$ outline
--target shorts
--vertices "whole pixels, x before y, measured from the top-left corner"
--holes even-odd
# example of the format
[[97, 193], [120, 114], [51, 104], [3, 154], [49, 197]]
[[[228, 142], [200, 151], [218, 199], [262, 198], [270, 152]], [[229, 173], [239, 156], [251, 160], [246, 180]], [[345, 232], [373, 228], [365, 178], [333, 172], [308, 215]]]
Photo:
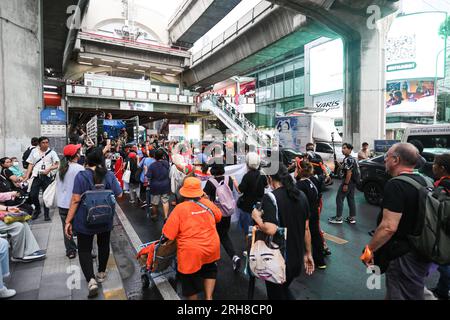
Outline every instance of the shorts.
[[164, 194], [160, 195], [151, 195], [151, 204], [155, 206], [159, 205], [160, 202], [164, 203], [168, 203], [169, 201], [169, 194]]
[[199, 293], [204, 290], [203, 279], [216, 279], [218, 270], [217, 265], [217, 261], [212, 263], [203, 265], [201, 269], [195, 273], [191, 274], [185, 274], [178, 272], [178, 279], [180, 280], [182, 287], [182, 292], [183, 296], [188, 297]]

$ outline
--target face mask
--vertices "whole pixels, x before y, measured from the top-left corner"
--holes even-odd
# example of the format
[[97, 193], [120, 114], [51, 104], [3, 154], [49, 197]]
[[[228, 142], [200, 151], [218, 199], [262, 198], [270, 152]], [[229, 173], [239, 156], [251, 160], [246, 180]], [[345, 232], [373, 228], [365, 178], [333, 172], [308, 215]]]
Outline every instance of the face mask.
[[19, 164], [19, 162], [13, 162], [13, 166], [18, 166]]

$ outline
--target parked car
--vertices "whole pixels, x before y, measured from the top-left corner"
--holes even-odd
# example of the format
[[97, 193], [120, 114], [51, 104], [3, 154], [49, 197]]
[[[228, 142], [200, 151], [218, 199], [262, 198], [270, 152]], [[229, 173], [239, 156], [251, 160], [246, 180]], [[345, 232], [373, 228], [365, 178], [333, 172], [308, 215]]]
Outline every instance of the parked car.
[[[384, 186], [391, 177], [386, 171], [384, 161], [384, 154], [371, 159], [359, 161], [359, 165], [361, 174], [360, 184], [356, 185], [358, 190], [364, 193], [365, 198], [368, 203], [374, 205], [380, 205], [382, 201]], [[426, 161], [423, 167], [418, 172], [433, 179], [432, 167], [434, 160], [435, 154], [428, 152], [424, 152], [422, 155]]]
[[360, 168], [361, 176], [360, 182], [357, 186], [358, 190], [364, 193], [365, 198], [368, 203], [374, 205], [379, 205], [381, 204], [384, 187], [385, 183], [392, 177], [387, 173], [386, 173], [384, 161], [384, 154], [367, 160], [363, 160], [358, 162]]

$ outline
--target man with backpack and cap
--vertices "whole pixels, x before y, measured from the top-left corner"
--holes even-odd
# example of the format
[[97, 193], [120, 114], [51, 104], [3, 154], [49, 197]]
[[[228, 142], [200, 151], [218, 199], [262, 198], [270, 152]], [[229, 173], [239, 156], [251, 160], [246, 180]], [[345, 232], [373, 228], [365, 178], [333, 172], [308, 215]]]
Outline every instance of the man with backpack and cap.
[[427, 214], [421, 206], [421, 198], [427, 187], [432, 188], [432, 182], [422, 175], [414, 173], [414, 169], [421, 156], [416, 147], [409, 143], [398, 143], [391, 147], [385, 155], [386, 170], [393, 178], [388, 181], [385, 186], [382, 207], [383, 209], [378, 219], [378, 226], [372, 239], [366, 248], [364, 262], [369, 266], [376, 264], [382, 273], [386, 272], [386, 300], [424, 300], [425, 279], [431, 265], [430, 259], [426, 257], [418, 244], [416, 235], [423, 234], [424, 227], [417, 233], [417, 227], [425, 218]]
[[203, 291], [205, 296], [205, 300], [212, 300], [217, 274], [217, 261], [220, 260], [220, 242], [218, 233], [216, 229], [216, 225], [222, 218], [222, 214], [219, 208], [212, 202], [204, 197], [204, 192], [201, 187], [201, 182], [198, 178], [192, 177], [187, 177], [184, 182], [179, 194], [186, 200], [176, 206], [168, 218], [162, 230], [164, 237], [171, 241], [177, 240], [177, 262], [178, 274], [182, 287], [183, 295], [189, 300], [198, 300], [198, 293]]

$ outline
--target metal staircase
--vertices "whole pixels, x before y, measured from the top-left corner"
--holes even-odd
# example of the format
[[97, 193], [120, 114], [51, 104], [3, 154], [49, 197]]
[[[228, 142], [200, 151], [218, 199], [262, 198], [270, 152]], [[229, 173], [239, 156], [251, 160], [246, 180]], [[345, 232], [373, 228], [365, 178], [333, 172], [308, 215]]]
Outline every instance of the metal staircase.
[[241, 141], [259, 148], [270, 148], [271, 144], [270, 139], [264, 134], [258, 130], [254, 124], [245, 118], [244, 114], [239, 112], [236, 108], [236, 106], [224, 100], [220, 101], [217, 97], [212, 95], [202, 102], [201, 109], [210, 111], [230, 129], [235, 134], [236, 134]]

